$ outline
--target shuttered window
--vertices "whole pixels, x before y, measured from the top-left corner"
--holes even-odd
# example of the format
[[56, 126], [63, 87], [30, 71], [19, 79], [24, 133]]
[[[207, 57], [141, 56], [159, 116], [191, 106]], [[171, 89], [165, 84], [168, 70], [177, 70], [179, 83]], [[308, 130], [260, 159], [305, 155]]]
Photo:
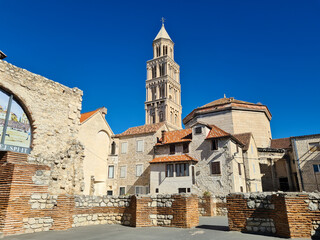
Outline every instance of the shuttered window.
[[123, 153], [123, 154], [127, 153], [128, 143], [127, 142], [123, 142], [121, 145], [121, 153]]
[[212, 162], [211, 165], [211, 173], [214, 174], [221, 174], [220, 163], [221, 162]]
[[143, 140], [137, 140], [136, 145], [136, 151], [139, 152], [143, 152]]

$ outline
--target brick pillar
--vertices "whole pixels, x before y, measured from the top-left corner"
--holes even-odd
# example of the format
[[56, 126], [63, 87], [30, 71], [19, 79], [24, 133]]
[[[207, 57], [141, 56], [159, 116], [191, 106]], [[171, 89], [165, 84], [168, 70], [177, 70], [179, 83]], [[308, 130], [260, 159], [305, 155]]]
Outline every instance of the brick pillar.
[[146, 227], [153, 226], [152, 223], [152, 222], [149, 216], [152, 212], [152, 210], [150, 206], [148, 204], [152, 202], [152, 199], [150, 197], [146, 197], [134, 196], [131, 199], [132, 203], [131, 205], [133, 209], [131, 210], [136, 213], [132, 215], [133, 223], [132, 221], [133, 226], [138, 227]]
[[246, 226], [246, 220], [248, 216], [248, 212], [247, 203], [246, 199], [243, 198], [243, 195], [238, 195], [234, 194], [232, 195], [227, 197], [228, 216], [229, 228], [232, 231], [244, 231]]
[[198, 203], [199, 201], [197, 196], [195, 195], [173, 195], [174, 201], [172, 205], [173, 214], [174, 214], [172, 222], [172, 226], [177, 227], [185, 228], [189, 228], [194, 227], [199, 225], [199, 220]]

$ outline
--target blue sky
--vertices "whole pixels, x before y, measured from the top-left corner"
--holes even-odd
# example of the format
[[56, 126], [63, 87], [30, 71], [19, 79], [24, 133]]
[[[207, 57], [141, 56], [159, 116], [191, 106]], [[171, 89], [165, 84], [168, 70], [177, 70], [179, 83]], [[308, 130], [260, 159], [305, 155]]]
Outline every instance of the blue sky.
[[320, 133], [319, 89], [320, 67], [320, 0], [297, 1], [293, 0], [249, 0], [150, 1], [60, 0], [51, 1], [35, 0], [22, 1], [16, 0], [0, 0], [1, 11], [0, 18], [1, 32], [0, 49], [8, 55], [6, 61], [70, 87], [77, 87], [84, 91], [83, 102], [83, 113], [104, 106], [108, 108], [107, 120], [115, 133], [119, 133], [130, 127], [144, 124], [144, 111], [146, 68], [146, 61], [152, 58], [152, 42], [161, 27], [160, 17], [166, 17], [165, 27], [175, 44], [175, 59], [181, 68], [181, 74], [183, 117], [197, 107], [222, 97], [224, 93], [229, 97], [251, 102], [260, 102], [268, 106], [273, 116], [271, 123], [273, 138]]

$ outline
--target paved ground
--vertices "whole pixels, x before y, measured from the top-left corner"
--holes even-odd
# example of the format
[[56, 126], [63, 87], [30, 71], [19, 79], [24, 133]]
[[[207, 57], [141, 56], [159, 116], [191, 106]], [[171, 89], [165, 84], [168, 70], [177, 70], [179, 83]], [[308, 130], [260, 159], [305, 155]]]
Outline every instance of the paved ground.
[[19, 235], [15, 236], [5, 237], [4, 240], [80, 240], [104, 240], [108, 239], [117, 240], [133, 240], [137, 239], [141, 240], [145, 239], [152, 240], [154, 239], [177, 240], [181, 239], [186, 240], [196, 239], [197, 240], [206, 240], [204, 239], [217, 240], [233, 239], [238, 240], [264, 240], [281, 239], [273, 237], [241, 233], [239, 232], [232, 232], [228, 231], [227, 217], [201, 217], [199, 226], [195, 228], [191, 229], [165, 228], [166, 227], [139, 228], [135, 228], [118, 225], [97, 225], [74, 228], [64, 231], [53, 231]]

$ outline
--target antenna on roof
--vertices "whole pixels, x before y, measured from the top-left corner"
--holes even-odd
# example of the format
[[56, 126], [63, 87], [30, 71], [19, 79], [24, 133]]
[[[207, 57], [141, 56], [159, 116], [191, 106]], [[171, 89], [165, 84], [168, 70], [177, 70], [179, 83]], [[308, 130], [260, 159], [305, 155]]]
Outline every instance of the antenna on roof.
[[224, 98], [226, 98], [226, 94], [224, 94]]

